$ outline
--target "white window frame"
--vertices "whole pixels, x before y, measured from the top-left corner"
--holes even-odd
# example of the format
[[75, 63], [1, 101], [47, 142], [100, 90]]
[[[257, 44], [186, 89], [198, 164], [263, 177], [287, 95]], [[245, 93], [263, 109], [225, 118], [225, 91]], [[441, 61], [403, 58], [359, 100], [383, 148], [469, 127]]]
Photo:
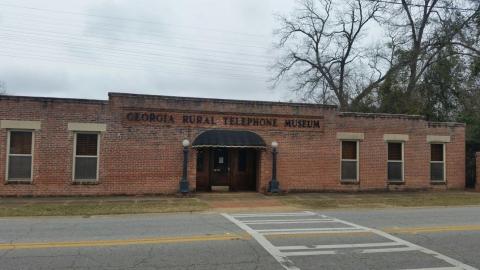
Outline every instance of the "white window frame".
[[[429, 174], [430, 182], [435, 183], [446, 183], [447, 179], [446, 170], [446, 143], [436, 142], [431, 142], [430, 145], [430, 155], [429, 166], [430, 164], [429, 170]], [[432, 180], [431, 168], [432, 164], [432, 163], [434, 163], [438, 164], [443, 163], [443, 180]], [[443, 161], [432, 161], [431, 158], [432, 144], [437, 144], [442, 145], [442, 147]]]
[[[100, 145], [100, 137], [101, 133], [97, 132], [80, 131], [78, 132], [74, 132], [74, 145], [73, 149], [72, 176], [72, 182], [77, 183], [85, 183], [92, 182], [94, 183], [99, 181], [99, 177]], [[80, 155], [79, 157], [91, 158], [95, 157], [97, 158], [96, 169], [96, 179], [76, 179], [75, 176], [76, 160], [77, 156], [76, 152], [77, 148], [77, 135], [79, 134], [96, 134], [97, 136], [97, 154], [96, 156], [86, 155]]]
[[[390, 183], [404, 183], [405, 181], [405, 167], [404, 148], [405, 142], [403, 141], [387, 141], [387, 182]], [[390, 162], [394, 163], [398, 163], [400, 162], [402, 166], [402, 175], [401, 180], [390, 180], [388, 174], [388, 165]], [[400, 143], [401, 145], [401, 161], [395, 160], [389, 160], [388, 157], [388, 144], [390, 144], [391, 143]]]
[[[359, 140], [347, 139], [342, 139], [344, 140], [340, 140], [340, 182], [345, 183], [358, 183], [360, 179], [359, 170], [359, 148], [360, 142]], [[356, 161], [356, 179], [342, 179], [342, 171], [343, 161]], [[356, 159], [343, 159], [343, 142], [355, 142], [356, 144]]]
[[[9, 129], [7, 133], [6, 162], [6, 169], [5, 176], [6, 182], [20, 182], [31, 183], [33, 180], [33, 170], [34, 156], [34, 152], [35, 146], [34, 148], [35, 140], [35, 134], [34, 130], [16, 129]], [[10, 156], [30, 156], [31, 158], [31, 174], [29, 179], [9, 179], [9, 164]], [[11, 149], [10, 143], [11, 139], [11, 132], [30, 132], [32, 135], [31, 149], [31, 153], [29, 154], [12, 154], [10, 153]]]

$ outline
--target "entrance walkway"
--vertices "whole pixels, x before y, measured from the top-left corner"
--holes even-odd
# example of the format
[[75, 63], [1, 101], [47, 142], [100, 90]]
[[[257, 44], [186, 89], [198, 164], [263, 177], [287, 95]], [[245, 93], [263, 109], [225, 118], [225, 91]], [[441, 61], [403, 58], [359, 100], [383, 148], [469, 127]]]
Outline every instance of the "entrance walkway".
[[212, 208], [216, 211], [223, 210], [227, 211], [230, 209], [235, 210], [236, 212], [245, 210], [246, 211], [251, 211], [253, 208], [259, 210], [267, 210], [276, 211], [293, 210], [297, 208], [284, 205], [276, 196], [267, 196], [263, 194], [254, 192], [224, 193], [213, 193], [197, 193], [197, 197], [201, 200], [205, 202]]

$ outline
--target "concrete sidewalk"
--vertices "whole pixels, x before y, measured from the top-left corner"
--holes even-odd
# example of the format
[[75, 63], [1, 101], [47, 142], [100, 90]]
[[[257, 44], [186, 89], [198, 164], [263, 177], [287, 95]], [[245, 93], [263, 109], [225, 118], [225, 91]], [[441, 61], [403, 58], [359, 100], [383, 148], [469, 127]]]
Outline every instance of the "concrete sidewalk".
[[291, 206], [283, 202], [282, 198], [287, 195], [267, 195], [259, 193], [251, 192], [227, 193], [218, 193], [200, 193], [196, 196], [199, 200], [203, 201], [209, 205], [212, 211], [223, 212], [232, 212], [257, 211], [261, 212], [266, 211], [292, 211], [302, 209], [298, 207]]

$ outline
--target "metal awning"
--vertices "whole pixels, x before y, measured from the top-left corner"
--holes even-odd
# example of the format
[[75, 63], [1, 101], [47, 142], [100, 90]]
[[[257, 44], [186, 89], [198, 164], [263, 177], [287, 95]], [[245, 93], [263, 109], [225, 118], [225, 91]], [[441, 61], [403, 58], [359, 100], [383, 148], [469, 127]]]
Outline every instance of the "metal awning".
[[249, 131], [225, 130], [209, 130], [199, 134], [192, 144], [192, 147], [196, 148], [205, 147], [227, 147], [260, 148], [266, 148], [266, 145], [263, 139], [257, 134], [253, 132]]

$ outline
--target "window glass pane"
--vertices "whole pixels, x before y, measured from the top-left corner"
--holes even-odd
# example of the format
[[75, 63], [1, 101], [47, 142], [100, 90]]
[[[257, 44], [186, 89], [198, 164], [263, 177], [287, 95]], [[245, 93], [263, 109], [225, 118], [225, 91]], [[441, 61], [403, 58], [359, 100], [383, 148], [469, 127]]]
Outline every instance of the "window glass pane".
[[98, 134], [77, 134], [76, 151], [76, 155], [83, 155], [96, 156], [97, 152]]
[[341, 179], [344, 180], [356, 180], [357, 178], [357, 161], [342, 161], [341, 175]]
[[246, 171], [247, 155], [247, 153], [245, 149], [240, 149], [238, 155], [238, 171], [242, 172]]
[[76, 157], [75, 162], [75, 179], [88, 180], [95, 180], [97, 177], [97, 158], [95, 157]]
[[8, 166], [8, 176], [9, 180], [20, 179], [31, 179], [32, 156], [11, 156], [9, 157]]
[[32, 142], [32, 132], [16, 131], [11, 131], [10, 134], [10, 154], [31, 154]]
[[228, 151], [225, 149], [215, 149], [213, 153], [213, 168], [214, 172], [217, 172], [224, 173], [228, 171]]
[[430, 164], [431, 174], [431, 180], [434, 181], [444, 181], [444, 164], [442, 163], [432, 163]]
[[402, 160], [402, 143], [388, 143], [388, 160]]
[[443, 161], [443, 144], [431, 144], [431, 161]]
[[402, 173], [402, 162], [388, 162], [388, 180], [393, 181], [401, 181], [403, 180]]
[[204, 168], [204, 158], [205, 152], [202, 150], [198, 150], [197, 153], [197, 165], [196, 165], [198, 173], [199, 172], [203, 172]]
[[357, 157], [357, 148], [356, 146], [357, 142], [355, 141], [342, 141], [342, 159], [356, 159]]

